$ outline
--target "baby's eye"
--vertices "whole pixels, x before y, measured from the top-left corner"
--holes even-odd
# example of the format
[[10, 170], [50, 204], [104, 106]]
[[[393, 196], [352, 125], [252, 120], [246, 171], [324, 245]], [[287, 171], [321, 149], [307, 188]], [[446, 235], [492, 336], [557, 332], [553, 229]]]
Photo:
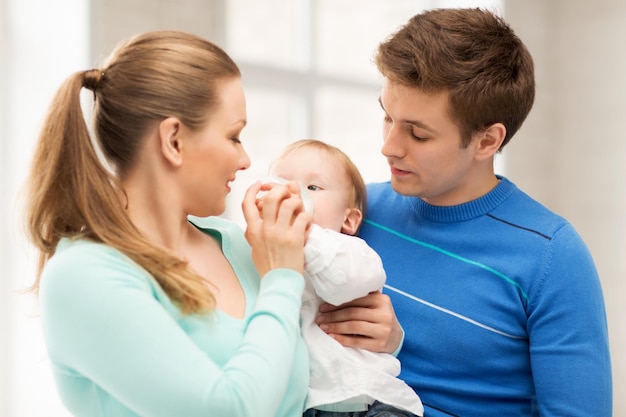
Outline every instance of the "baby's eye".
[[307, 190], [312, 191], [316, 191], [321, 189], [322, 188], [316, 185], [308, 185], [307, 188]]

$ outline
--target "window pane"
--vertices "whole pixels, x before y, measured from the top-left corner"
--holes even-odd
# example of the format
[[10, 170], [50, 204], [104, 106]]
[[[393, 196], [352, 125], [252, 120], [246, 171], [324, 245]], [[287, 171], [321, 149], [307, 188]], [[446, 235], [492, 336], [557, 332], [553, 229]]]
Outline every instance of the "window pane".
[[411, 16], [430, 6], [432, 2], [427, 0], [418, 1], [414, 0], [397, 0], [386, 2], [378, 0], [317, 0], [312, 4], [315, 8], [316, 19], [314, 19], [315, 55], [316, 68], [322, 72], [354, 78], [366, 81], [376, 81], [378, 76], [376, 68], [373, 62], [373, 56], [377, 45], [393, 32]]
[[367, 90], [351, 90], [332, 87], [328, 88], [320, 88], [315, 96], [315, 138], [329, 143], [336, 146], [345, 152], [356, 164], [366, 182], [387, 180], [390, 176], [385, 159], [380, 152], [382, 141], [382, 129], [383, 113], [378, 102], [379, 91], [375, 89]]
[[308, 17], [302, 1], [286, 0], [227, 0], [226, 5], [226, 27], [228, 51], [236, 61], [242, 60], [270, 65], [292, 68], [301, 68], [306, 65], [309, 59], [308, 36]]
[[268, 89], [248, 86], [244, 86], [246, 94], [248, 122], [242, 133], [241, 138], [243, 145], [251, 160], [250, 168], [237, 174], [237, 179], [232, 185], [232, 190], [228, 197], [227, 206], [227, 211], [224, 216], [243, 225], [244, 221], [241, 211], [241, 204], [245, 191], [254, 180], [267, 175], [269, 165], [278, 154], [287, 144], [303, 137], [306, 129], [303, 123], [304, 105], [301, 98], [297, 96]]

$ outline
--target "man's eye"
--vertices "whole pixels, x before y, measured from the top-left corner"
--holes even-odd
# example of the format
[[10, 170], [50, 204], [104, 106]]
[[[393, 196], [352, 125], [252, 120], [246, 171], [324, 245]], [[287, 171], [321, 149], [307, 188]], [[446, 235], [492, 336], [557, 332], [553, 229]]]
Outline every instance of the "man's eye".
[[414, 134], [415, 133], [411, 133], [411, 137], [412, 136], [414, 140], [418, 141], [423, 142], [428, 140], [428, 138], [419, 136]]

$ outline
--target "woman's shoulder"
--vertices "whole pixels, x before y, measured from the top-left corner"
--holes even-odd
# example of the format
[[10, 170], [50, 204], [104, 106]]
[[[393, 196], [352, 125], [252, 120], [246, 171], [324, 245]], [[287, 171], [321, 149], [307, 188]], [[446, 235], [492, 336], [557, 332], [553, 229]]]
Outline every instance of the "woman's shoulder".
[[46, 265], [45, 271], [58, 269], [81, 268], [88, 265], [95, 266], [101, 266], [121, 263], [121, 264], [133, 262], [116, 249], [103, 243], [93, 241], [88, 239], [74, 238], [76, 239], [64, 238], [59, 242], [55, 252]]
[[73, 239], [67, 238], [63, 238], [59, 243], [55, 252], [48, 263], [52, 267], [57, 264], [60, 266], [74, 265], [79, 266], [87, 264], [103, 265], [116, 264], [134, 264], [131, 260], [120, 251], [104, 243], [82, 238], [77, 238]]
[[71, 239], [65, 238], [60, 241], [54, 254], [46, 264], [42, 272], [40, 292], [42, 296], [51, 293], [71, 291], [78, 291], [82, 288], [98, 289], [104, 281], [115, 281], [124, 285], [138, 286], [147, 290], [153, 286], [153, 281], [149, 273], [118, 250], [105, 244], [85, 239]]

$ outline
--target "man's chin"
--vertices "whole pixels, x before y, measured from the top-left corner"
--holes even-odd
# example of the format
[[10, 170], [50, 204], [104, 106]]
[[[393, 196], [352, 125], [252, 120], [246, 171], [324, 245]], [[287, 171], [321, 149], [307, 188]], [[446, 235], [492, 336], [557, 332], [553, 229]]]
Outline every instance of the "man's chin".
[[390, 182], [391, 182], [392, 189], [397, 193], [404, 196], [416, 196], [416, 192], [415, 191], [410, 185], [397, 180], [393, 177], [392, 177]]

